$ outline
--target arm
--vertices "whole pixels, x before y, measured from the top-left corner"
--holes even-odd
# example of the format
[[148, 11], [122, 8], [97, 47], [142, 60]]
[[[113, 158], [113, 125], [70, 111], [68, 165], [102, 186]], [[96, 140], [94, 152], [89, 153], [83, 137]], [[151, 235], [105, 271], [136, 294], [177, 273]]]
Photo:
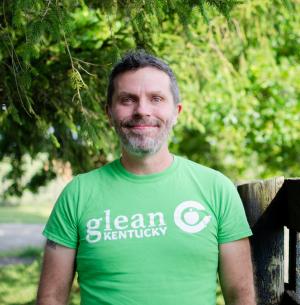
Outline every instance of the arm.
[[243, 239], [219, 245], [219, 277], [226, 305], [256, 305], [253, 278], [253, 271], [252, 267], [250, 247], [248, 238]]
[[37, 305], [63, 305], [67, 304], [67, 302], [74, 277], [75, 271], [74, 267], [75, 263], [76, 250], [74, 249], [68, 248], [49, 240], [47, 240], [45, 247], [44, 259], [40, 281], [37, 296]]

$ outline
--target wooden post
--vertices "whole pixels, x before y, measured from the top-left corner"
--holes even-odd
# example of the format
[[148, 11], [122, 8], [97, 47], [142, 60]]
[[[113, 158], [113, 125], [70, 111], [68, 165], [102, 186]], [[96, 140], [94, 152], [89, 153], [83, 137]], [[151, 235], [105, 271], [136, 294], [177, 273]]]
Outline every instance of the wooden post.
[[284, 203], [285, 210], [285, 224], [289, 229], [290, 232], [289, 237], [289, 280], [286, 285], [286, 289], [282, 305], [300, 305], [300, 233], [299, 235], [300, 229], [300, 178], [295, 178], [293, 179], [286, 179], [284, 183], [283, 190], [282, 202]]
[[282, 305], [300, 305], [300, 234], [290, 228], [290, 235], [289, 240], [290, 238], [289, 253], [289, 283], [287, 283], [284, 298]]
[[258, 305], [279, 305], [282, 300], [284, 292], [284, 238], [283, 223], [284, 219], [280, 210], [278, 201], [276, 201], [277, 195], [284, 182], [284, 177], [278, 177], [268, 180], [260, 181], [256, 181], [238, 186], [238, 190], [244, 204], [246, 213], [254, 235], [250, 239], [254, 264], [254, 269], [256, 290]]
[[298, 233], [296, 233], [296, 262], [295, 266], [296, 280], [295, 290], [298, 300], [299, 304], [300, 302], [300, 234]]

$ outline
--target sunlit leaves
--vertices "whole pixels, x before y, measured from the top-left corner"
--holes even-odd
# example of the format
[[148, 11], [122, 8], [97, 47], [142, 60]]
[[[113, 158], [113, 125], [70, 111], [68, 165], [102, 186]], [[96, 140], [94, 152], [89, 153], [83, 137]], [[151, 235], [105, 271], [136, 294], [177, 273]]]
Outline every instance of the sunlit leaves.
[[[23, 156], [29, 154], [33, 159], [40, 152], [48, 153], [49, 159], [72, 163], [74, 173], [85, 171], [111, 160], [120, 153], [118, 142], [106, 119], [105, 109], [107, 78], [112, 66], [125, 51], [136, 47], [142, 47], [156, 54], [170, 64], [178, 79], [183, 105], [183, 110], [170, 143], [172, 152], [185, 155], [196, 161], [223, 171], [234, 179], [248, 179], [280, 174], [299, 176], [300, 136], [300, 81], [300, 37], [299, 33], [300, 19], [299, 6], [292, 4], [293, 11], [284, 6], [281, 1], [253, 0], [233, 6], [237, 1], [111, 1], [5, 1], [4, 11], [0, 12], [1, 23], [0, 36], [0, 140], [1, 158], [8, 157], [12, 159], [11, 191], [20, 194], [25, 186], [17, 182], [22, 175]], [[37, 175], [32, 188], [52, 177], [50, 172]], [[231, 8], [230, 23], [218, 10], [228, 17]]]

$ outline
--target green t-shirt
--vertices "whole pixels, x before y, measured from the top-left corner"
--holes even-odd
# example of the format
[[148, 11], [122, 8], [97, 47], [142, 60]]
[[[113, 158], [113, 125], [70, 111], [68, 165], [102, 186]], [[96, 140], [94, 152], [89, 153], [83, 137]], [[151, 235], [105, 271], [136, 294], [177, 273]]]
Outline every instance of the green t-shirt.
[[78, 175], [66, 187], [57, 201], [43, 233], [49, 239], [68, 247], [77, 249], [76, 263], [80, 288], [82, 305], [214, 305], [216, 301], [216, 284], [218, 260], [218, 245], [252, 235], [246, 219], [242, 203], [235, 187], [230, 180], [219, 172], [175, 155], [172, 165], [162, 172], [148, 175], [136, 175], [125, 170], [119, 159], [89, 173]]

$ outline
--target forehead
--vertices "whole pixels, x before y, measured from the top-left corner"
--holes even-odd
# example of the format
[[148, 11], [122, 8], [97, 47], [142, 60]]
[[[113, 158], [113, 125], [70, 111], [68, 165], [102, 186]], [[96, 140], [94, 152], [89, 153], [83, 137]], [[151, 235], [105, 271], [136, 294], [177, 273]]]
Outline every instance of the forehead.
[[119, 75], [115, 78], [114, 83], [115, 91], [118, 92], [124, 90], [132, 92], [138, 91], [143, 89], [149, 91], [168, 91], [171, 95], [170, 88], [170, 80], [169, 76], [165, 72], [158, 69], [154, 67], [145, 67], [137, 70], [130, 70], [123, 73]]

